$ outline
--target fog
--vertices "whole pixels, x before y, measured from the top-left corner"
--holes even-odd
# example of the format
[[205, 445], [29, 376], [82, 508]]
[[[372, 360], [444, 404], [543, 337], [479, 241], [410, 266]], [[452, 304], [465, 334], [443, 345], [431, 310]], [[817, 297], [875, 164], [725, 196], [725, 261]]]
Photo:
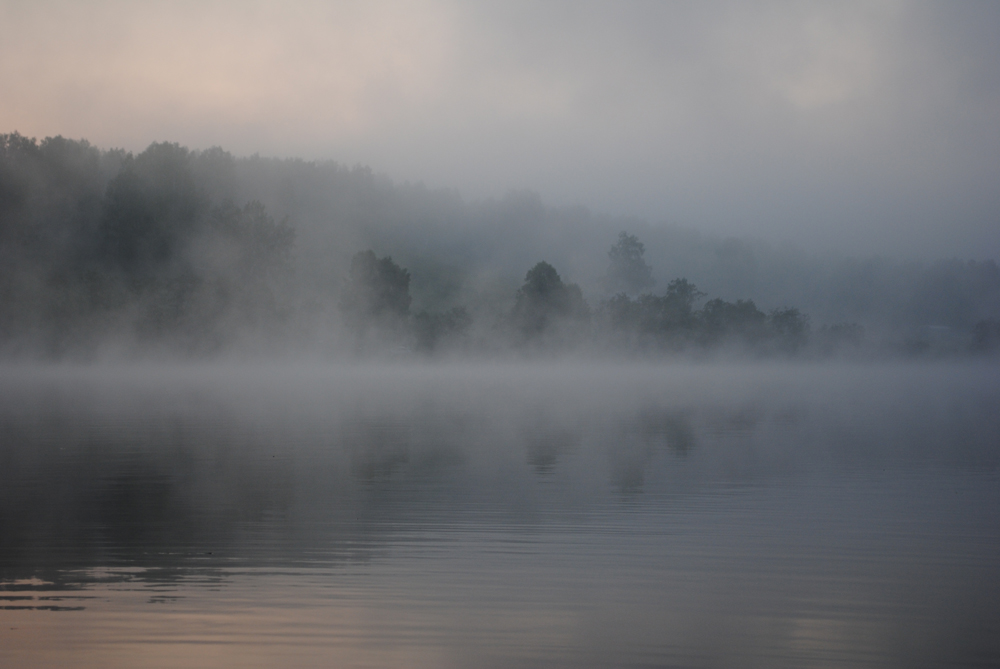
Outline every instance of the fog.
[[[543, 364], [454, 363], [309, 366], [188, 365], [28, 366], [6, 367], [0, 380], [1, 420], [5, 443], [0, 528], [5, 536], [0, 582], [35, 577], [51, 580], [88, 578], [87, 568], [141, 566], [149, 579], [178, 579], [201, 570], [203, 555], [216, 555], [215, 570], [265, 562], [285, 566], [307, 562], [311, 550], [334, 562], [372, 559], [392, 534], [419, 531], [425, 523], [532, 526], [546, 519], [598, 514], [608, 498], [626, 500], [641, 495], [695, 498], [719, 486], [746, 489], [797, 480], [832, 480], [886, 467], [901, 476], [953, 473], [994, 476], [998, 466], [995, 366], [896, 363], [874, 366], [814, 364], [694, 364], [666, 367], [613, 363], [589, 366], [552, 362]], [[970, 515], [970, 521], [997, 513], [994, 499]], [[276, 533], [273, 545], [253, 531]]]
[[202, 664], [208, 655], [242, 666], [410, 664], [420, 666], [650, 666], [685, 660], [701, 665], [801, 666], [803, 662], [884, 666], [994, 665], [997, 657], [998, 435], [996, 365], [912, 362], [869, 364], [581, 364], [576, 362], [330, 365], [161, 364], [5, 366], [0, 374], [0, 536], [0, 619], [4, 627], [0, 656], [20, 666], [150, 666]]
[[1000, 187], [1000, 12], [994, 3], [477, 2], [25, 2], [0, 0], [0, 664], [15, 666], [534, 666], [998, 666], [1000, 532]]
[[995, 351], [1000, 337], [1000, 271], [993, 260], [910, 261], [816, 253], [751, 238], [717, 237], [681, 227], [595, 213], [583, 207], [553, 207], [532, 191], [511, 192], [499, 199], [468, 200], [455, 192], [396, 182], [367, 168], [292, 159], [238, 157], [220, 148], [192, 150], [174, 143], [154, 143], [139, 153], [100, 149], [83, 140], [27, 138], [15, 133], [1, 136], [0, 251], [0, 350], [7, 359], [86, 360], [180, 357], [294, 359], [571, 356], [579, 358], [666, 357], [844, 358], [982, 356]]
[[952, 257], [982, 261], [1000, 256], [996, 175], [1000, 171], [998, 13], [995, 3], [887, 2], [789, 3], [545, 3], [325, 3], [23, 2], [15, 0], [0, 4], [0, 129], [40, 138], [61, 135], [140, 153], [153, 142], [174, 141], [197, 150], [219, 145], [239, 156], [260, 155], [365, 165], [396, 180], [458, 190], [468, 200], [503, 198], [509, 190], [532, 189], [554, 208], [572, 206], [691, 228], [708, 235], [762, 238], [779, 247], [787, 241], [808, 252], [932, 261]]

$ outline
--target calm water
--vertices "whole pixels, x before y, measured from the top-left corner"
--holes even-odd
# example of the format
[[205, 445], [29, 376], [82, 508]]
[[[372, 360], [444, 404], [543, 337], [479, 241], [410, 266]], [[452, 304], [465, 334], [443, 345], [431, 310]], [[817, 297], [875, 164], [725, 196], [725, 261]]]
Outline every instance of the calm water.
[[194, 666], [619, 667], [885, 667], [1000, 666], [1000, 367], [994, 364], [834, 366], [788, 365], [406, 365], [370, 366], [6, 368], [0, 371], [0, 665], [124, 667]]

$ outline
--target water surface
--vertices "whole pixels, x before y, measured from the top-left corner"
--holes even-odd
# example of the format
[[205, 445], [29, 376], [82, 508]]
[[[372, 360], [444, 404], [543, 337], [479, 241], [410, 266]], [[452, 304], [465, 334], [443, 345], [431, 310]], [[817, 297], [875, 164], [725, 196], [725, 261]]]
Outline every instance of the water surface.
[[338, 666], [497, 667], [520, 666], [841, 667], [997, 666], [1000, 654], [1000, 367], [987, 365], [473, 365], [170, 366], [6, 368], [0, 374], [0, 657], [4, 666]]

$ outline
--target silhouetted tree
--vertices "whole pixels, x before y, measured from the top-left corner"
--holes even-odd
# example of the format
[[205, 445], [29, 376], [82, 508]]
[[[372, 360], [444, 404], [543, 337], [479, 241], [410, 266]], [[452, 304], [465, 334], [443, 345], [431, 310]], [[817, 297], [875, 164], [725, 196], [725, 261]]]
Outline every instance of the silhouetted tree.
[[789, 352], [795, 352], [807, 342], [809, 331], [808, 317], [803, 314], [796, 308], [785, 307], [772, 310], [768, 317], [768, 324], [779, 348]]
[[638, 330], [640, 319], [640, 310], [637, 303], [630, 298], [624, 293], [618, 293], [600, 304], [598, 313], [608, 324], [614, 330]]
[[643, 243], [634, 236], [622, 231], [619, 235], [618, 241], [608, 252], [610, 263], [605, 280], [605, 288], [612, 292], [636, 293], [645, 288], [651, 287], [655, 283], [651, 273], [651, 269], [642, 258], [645, 250]]
[[581, 289], [575, 284], [565, 284], [553, 266], [544, 261], [537, 264], [527, 272], [524, 285], [517, 293], [512, 318], [516, 328], [528, 339], [540, 335], [556, 322], [563, 319], [586, 320], [589, 316], [589, 310], [583, 298]]
[[232, 246], [235, 253], [231, 261], [235, 264], [241, 278], [247, 280], [258, 279], [289, 268], [296, 233], [288, 224], [287, 219], [277, 222], [270, 216], [262, 203], [253, 200], [242, 208], [227, 200], [214, 210], [209, 220], [209, 229]]
[[665, 295], [644, 294], [633, 300], [624, 293], [620, 293], [602, 304], [601, 311], [611, 328], [618, 331], [629, 331], [664, 342], [668, 340], [678, 343], [695, 329], [696, 323], [694, 303], [705, 295], [686, 279], [679, 278], [670, 282]]
[[767, 336], [767, 315], [758, 309], [752, 300], [738, 300], [733, 304], [717, 298], [706, 303], [700, 313], [701, 331], [704, 338], [710, 343], [726, 339], [741, 339], [748, 343], [755, 343]]
[[378, 320], [384, 321], [404, 319], [408, 316], [411, 299], [409, 292], [410, 276], [409, 272], [395, 263], [389, 256], [378, 259], [372, 249], [358, 253], [352, 258], [349, 277], [350, 281], [342, 300], [342, 308], [350, 318], [367, 322]]
[[640, 327], [645, 331], [667, 333], [682, 330], [689, 330], [693, 327], [695, 302], [705, 295], [685, 278], [678, 278], [670, 282], [664, 296], [643, 295], [638, 298]]
[[133, 159], [127, 159], [118, 175], [109, 183], [105, 197], [104, 214], [99, 228], [101, 260], [107, 268], [123, 272], [130, 280], [145, 280], [160, 271], [183, 250], [184, 245], [198, 230], [209, 207], [209, 199], [197, 187], [191, 173], [192, 153], [176, 144], [161, 143], [153, 145]]

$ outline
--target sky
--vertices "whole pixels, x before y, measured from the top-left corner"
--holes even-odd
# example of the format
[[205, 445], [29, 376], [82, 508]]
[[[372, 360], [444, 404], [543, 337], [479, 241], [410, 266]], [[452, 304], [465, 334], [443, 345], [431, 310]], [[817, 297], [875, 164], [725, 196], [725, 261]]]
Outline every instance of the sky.
[[293, 156], [367, 165], [393, 179], [455, 189], [470, 199], [501, 196], [511, 189], [532, 189], [551, 205], [583, 205], [600, 214], [634, 215], [723, 235], [750, 236], [812, 250], [919, 258], [1000, 259], [1000, 3], [990, 2], [536, 2], [333, 2], [222, 0], [155, 2], [0, 0], [0, 132], [87, 139], [96, 146], [140, 151], [154, 141], [172, 141], [196, 149], [220, 146], [237, 155]]

